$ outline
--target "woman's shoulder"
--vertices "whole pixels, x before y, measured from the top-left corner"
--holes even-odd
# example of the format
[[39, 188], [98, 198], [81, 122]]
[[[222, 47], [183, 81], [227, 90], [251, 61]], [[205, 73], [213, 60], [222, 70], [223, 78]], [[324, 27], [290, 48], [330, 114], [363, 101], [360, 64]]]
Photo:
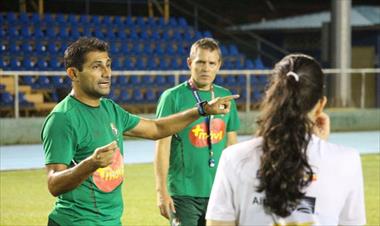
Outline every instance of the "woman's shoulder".
[[320, 156], [324, 159], [336, 160], [338, 162], [349, 162], [356, 161], [360, 159], [360, 155], [358, 151], [356, 149], [346, 146], [329, 142], [330, 141], [323, 140], [316, 136], [313, 136], [312, 141], [312, 150], [314, 150], [314, 152], [318, 152], [319, 156]]
[[243, 159], [250, 158], [257, 156], [261, 153], [261, 148], [262, 138], [260, 137], [258, 138], [252, 138], [248, 140], [241, 142], [235, 144], [228, 147], [223, 151], [223, 155], [225, 155], [225, 158], [232, 160], [232, 161], [236, 162]]

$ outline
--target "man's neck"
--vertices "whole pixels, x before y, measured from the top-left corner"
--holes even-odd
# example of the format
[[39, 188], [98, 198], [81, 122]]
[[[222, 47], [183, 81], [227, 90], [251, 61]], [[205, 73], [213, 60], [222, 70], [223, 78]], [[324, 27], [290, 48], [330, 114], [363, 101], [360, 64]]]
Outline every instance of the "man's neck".
[[72, 96], [79, 101], [83, 103], [92, 107], [98, 107], [100, 104], [100, 100], [98, 97], [97, 99], [91, 98], [86, 95], [83, 94], [83, 93], [76, 91], [73, 89], [70, 94]]
[[193, 79], [191, 79], [192, 84], [199, 90], [204, 91], [209, 91], [211, 90], [212, 84], [207, 85], [203, 86], [201, 86]]

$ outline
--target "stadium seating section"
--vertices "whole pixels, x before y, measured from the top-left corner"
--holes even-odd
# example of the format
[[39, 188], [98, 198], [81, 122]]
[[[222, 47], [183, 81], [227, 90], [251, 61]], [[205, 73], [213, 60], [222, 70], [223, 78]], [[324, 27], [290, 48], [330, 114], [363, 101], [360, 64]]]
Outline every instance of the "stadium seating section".
[[[0, 16], [0, 70], [9, 71], [37, 71], [34, 76], [20, 76], [19, 100], [21, 113], [25, 115], [37, 115], [46, 114], [70, 87], [71, 83], [68, 77], [62, 76], [43, 76], [38, 74], [39, 71], [64, 71], [63, 53], [68, 44], [82, 36], [94, 36], [107, 41], [110, 45], [110, 54], [112, 58], [112, 67], [114, 71], [125, 70], [187, 70], [186, 60], [191, 44], [202, 37], [213, 37], [210, 31], [197, 31], [183, 18], [170, 18], [166, 23], [163, 18], [151, 17], [135, 17], [83, 15], [49, 14], [2, 12]], [[151, 75], [139, 76], [133, 75], [131, 76], [116, 76], [112, 78], [113, 89], [109, 97], [135, 113], [148, 112], [154, 112], [155, 105], [161, 93], [166, 89], [174, 85], [174, 76]], [[234, 44], [225, 45], [221, 44], [224, 63], [222, 69], [266, 69], [260, 59], [251, 60], [246, 58]], [[3, 117], [7, 109], [12, 109], [14, 104], [14, 77], [1, 76], [0, 81], [1, 113]], [[240, 93], [242, 97], [237, 102], [244, 107], [245, 95], [245, 75], [230, 75], [228, 76], [217, 76], [216, 83], [231, 89], [233, 93]], [[251, 96], [252, 101], [258, 101], [266, 82], [266, 76], [252, 76], [251, 82], [253, 89]], [[180, 75], [180, 82], [185, 81], [188, 75]]]

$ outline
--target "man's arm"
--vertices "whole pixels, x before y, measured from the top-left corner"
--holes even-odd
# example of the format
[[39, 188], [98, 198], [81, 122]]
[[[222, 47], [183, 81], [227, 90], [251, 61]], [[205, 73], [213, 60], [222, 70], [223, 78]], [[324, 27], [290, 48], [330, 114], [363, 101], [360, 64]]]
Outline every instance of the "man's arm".
[[156, 184], [157, 200], [157, 204], [160, 210], [161, 215], [168, 219], [169, 219], [170, 215], [170, 211], [175, 212], [174, 202], [168, 193], [167, 188], [167, 178], [169, 166], [170, 156], [170, 151], [171, 137], [166, 137], [156, 142], [156, 149], [154, 162], [155, 176]]
[[236, 226], [236, 225], [234, 221], [221, 221], [207, 220], [207, 226]]
[[227, 135], [227, 146], [229, 146], [237, 143], [237, 132], [235, 131], [230, 131], [232, 132], [228, 132]]
[[114, 140], [112, 143], [96, 149], [93, 154], [78, 164], [71, 168], [64, 164], [47, 164], [46, 168], [48, 176], [48, 190], [53, 196], [57, 196], [74, 189], [77, 187], [85, 180], [95, 171], [99, 168], [108, 166], [112, 163], [113, 155], [117, 147], [117, 144]]
[[[197, 108], [193, 108], [173, 115], [154, 120], [141, 118], [140, 122], [132, 129], [126, 132], [125, 135], [139, 137], [156, 140], [172, 135], [183, 129], [194, 121], [200, 117]], [[229, 112], [231, 104], [231, 100], [240, 97], [237, 95], [233, 95], [229, 96], [223, 97], [218, 97], [212, 100], [207, 104], [204, 105], [204, 110], [208, 115], [225, 114]]]

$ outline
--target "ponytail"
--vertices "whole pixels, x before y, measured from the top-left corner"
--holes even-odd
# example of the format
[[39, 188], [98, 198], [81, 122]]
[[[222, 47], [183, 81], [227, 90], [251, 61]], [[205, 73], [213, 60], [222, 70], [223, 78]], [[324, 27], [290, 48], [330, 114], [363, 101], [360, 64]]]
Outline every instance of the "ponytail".
[[286, 57], [276, 65], [272, 75], [270, 85], [266, 93], [266, 97], [261, 104], [261, 111], [258, 123], [259, 126], [258, 135], [263, 137], [262, 152], [261, 163], [258, 176], [260, 182], [257, 188], [257, 192], [265, 192], [265, 198], [264, 207], [266, 211], [277, 215], [283, 217], [289, 216], [295, 209], [304, 195], [303, 188], [309, 185], [312, 179], [313, 171], [308, 161], [307, 154], [307, 147], [311, 138], [313, 123], [309, 118], [308, 114], [320, 98], [322, 98], [323, 74], [318, 63], [313, 59], [304, 55], [291, 55]]

